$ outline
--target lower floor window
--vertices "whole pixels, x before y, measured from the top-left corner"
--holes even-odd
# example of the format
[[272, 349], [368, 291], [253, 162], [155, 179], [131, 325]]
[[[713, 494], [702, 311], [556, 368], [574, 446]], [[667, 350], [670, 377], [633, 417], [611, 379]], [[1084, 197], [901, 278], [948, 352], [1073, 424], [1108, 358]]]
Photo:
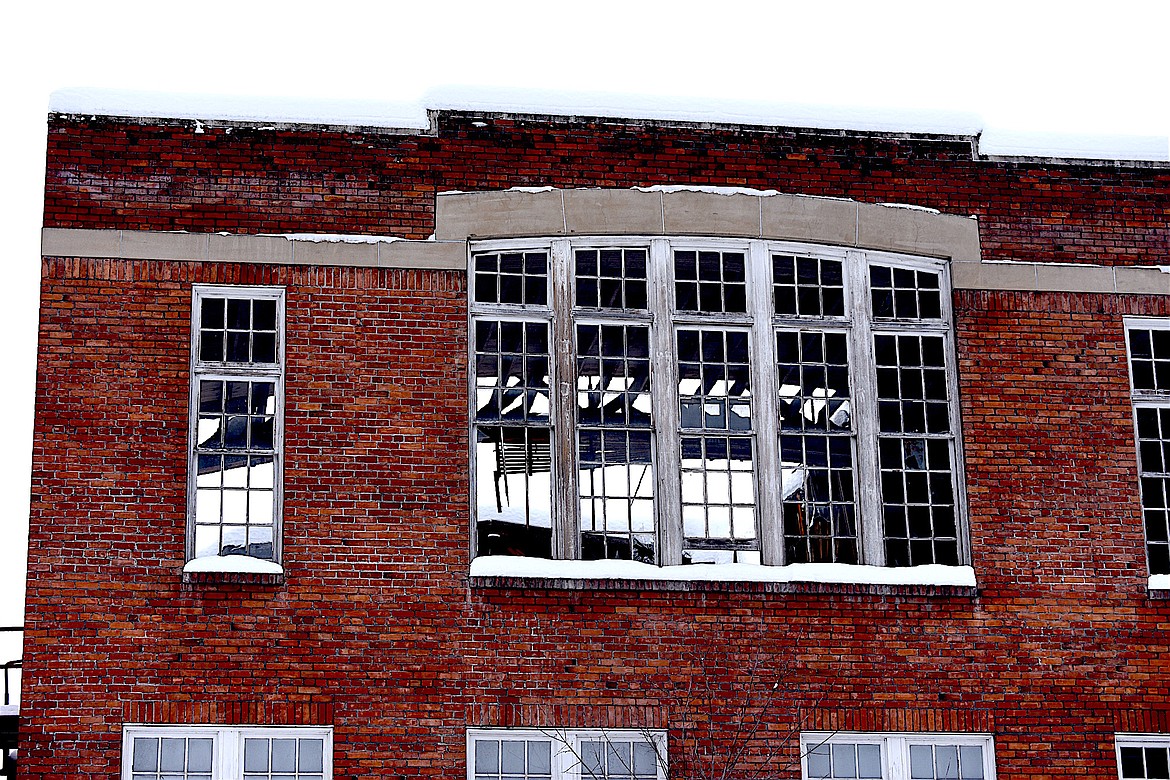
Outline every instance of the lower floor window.
[[1170, 780], [1170, 735], [1151, 735], [1119, 734], [1116, 739], [1118, 768], [1120, 780]]
[[618, 780], [666, 780], [666, 744], [664, 732], [637, 730], [552, 729], [473, 729], [468, 731], [468, 780]]
[[886, 734], [880, 733], [813, 732], [801, 734], [802, 776], [808, 780], [865, 780], [993, 780], [995, 776], [992, 737], [983, 735], [939, 734]]
[[332, 729], [327, 727], [227, 727], [194, 725], [190, 726], [126, 726], [123, 738], [123, 780], [278, 780], [328, 780], [332, 773]]

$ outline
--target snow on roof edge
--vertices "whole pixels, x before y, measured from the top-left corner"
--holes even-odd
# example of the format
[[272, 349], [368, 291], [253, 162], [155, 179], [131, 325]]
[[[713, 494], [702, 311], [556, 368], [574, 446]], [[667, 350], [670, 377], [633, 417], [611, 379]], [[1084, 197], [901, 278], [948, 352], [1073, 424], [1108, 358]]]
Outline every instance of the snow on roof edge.
[[740, 101], [587, 92], [469, 87], [442, 87], [430, 91], [415, 103], [371, 100], [263, 97], [78, 88], [56, 90], [49, 99], [50, 113], [168, 119], [368, 127], [423, 131], [430, 127], [428, 110], [537, 115], [576, 116], [637, 120], [953, 136], [977, 138], [978, 154], [995, 157], [1024, 157], [1085, 160], [1170, 162], [1170, 136], [1144, 136], [1022, 132], [985, 126], [979, 115], [961, 112]]

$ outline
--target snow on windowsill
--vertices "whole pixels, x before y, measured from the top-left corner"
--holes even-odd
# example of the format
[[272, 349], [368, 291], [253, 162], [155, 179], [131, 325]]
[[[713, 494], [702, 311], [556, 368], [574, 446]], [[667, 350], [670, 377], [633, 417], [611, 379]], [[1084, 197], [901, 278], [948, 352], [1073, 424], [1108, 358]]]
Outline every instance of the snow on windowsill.
[[316, 243], [339, 243], [362, 244], [390, 243], [408, 240], [401, 237], [354, 234], [297, 233], [286, 233], [284, 234], [260, 234], [264, 235], [273, 235], [285, 238], [292, 241], [304, 241]]
[[1155, 574], [1148, 577], [1148, 590], [1153, 591], [1170, 591], [1170, 574]]
[[204, 573], [208, 572], [223, 573], [246, 573], [283, 575], [284, 571], [281, 565], [271, 561], [244, 555], [229, 555], [227, 556], [212, 556], [193, 559], [187, 562], [183, 569], [183, 573]]
[[536, 579], [631, 580], [784, 583], [835, 583], [840, 584], [974, 587], [976, 583], [974, 569], [970, 566], [929, 565], [897, 568], [829, 563], [792, 564], [785, 566], [765, 566], [750, 564], [705, 564], [666, 566], [661, 567], [640, 562], [617, 560], [588, 561], [570, 560], [553, 560], [515, 556], [479, 556], [472, 561], [470, 572], [471, 577], [500, 577]]
[[13, 705], [0, 705], [0, 717], [9, 716], [19, 716], [20, 712], [20, 705]]

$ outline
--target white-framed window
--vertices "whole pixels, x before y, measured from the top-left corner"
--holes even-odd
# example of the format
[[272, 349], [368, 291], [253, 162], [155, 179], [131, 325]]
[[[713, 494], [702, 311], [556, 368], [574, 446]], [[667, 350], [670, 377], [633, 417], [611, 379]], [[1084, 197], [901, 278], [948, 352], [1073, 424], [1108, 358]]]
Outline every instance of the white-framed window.
[[467, 731], [467, 780], [666, 780], [666, 732], [657, 730], [599, 729], [488, 729], [474, 728]]
[[289, 727], [184, 725], [180, 726], [126, 725], [123, 730], [122, 780], [329, 780], [332, 775], [332, 727]]
[[995, 780], [994, 739], [990, 735], [899, 733], [803, 732], [800, 737], [803, 778], [809, 780]]
[[949, 272], [945, 260], [751, 239], [582, 238], [472, 243], [470, 253], [472, 470], [477, 555], [516, 555], [576, 559], [618, 558], [662, 565], [707, 562], [871, 564], [875, 565], [964, 564], [968, 561]]
[[199, 285], [193, 288], [190, 408], [187, 560], [241, 555], [273, 562], [280, 561], [281, 534], [284, 374], [284, 292], [283, 288]]
[[1170, 735], [1158, 734], [1117, 734], [1115, 738], [1116, 756], [1120, 780], [1170, 780]]
[[1125, 322], [1132, 404], [1134, 412], [1141, 499], [1149, 570], [1152, 575], [1170, 575], [1170, 318], [1148, 318], [1126, 317]]

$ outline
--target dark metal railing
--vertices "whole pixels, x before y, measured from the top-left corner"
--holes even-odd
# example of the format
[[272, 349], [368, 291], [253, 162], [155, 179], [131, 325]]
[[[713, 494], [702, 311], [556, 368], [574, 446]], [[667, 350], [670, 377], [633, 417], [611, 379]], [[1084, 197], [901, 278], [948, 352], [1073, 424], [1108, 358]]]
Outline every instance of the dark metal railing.
[[[16, 752], [18, 728], [18, 719], [16, 715], [9, 716], [5, 715], [0, 730], [0, 778], [11, 780], [17, 776]], [[12, 703], [14, 688], [12, 680], [14, 676], [13, 671], [22, 669], [22, 657], [0, 663], [4, 678], [3, 705], [7, 706]], [[0, 626], [0, 634], [24, 632], [23, 626]], [[22, 651], [18, 650], [18, 655], [22, 655]]]
[[[11, 680], [13, 670], [20, 670], [22, 667], [22, 658], [4, 661], [0, 666], [3, 670], [4, 682], [3, 705], [10, 705], [12, 697], [12, 684]], [[12, 633], [19, 632], [23, 633], [24, 626], [0, 626], [0, 633]]]

